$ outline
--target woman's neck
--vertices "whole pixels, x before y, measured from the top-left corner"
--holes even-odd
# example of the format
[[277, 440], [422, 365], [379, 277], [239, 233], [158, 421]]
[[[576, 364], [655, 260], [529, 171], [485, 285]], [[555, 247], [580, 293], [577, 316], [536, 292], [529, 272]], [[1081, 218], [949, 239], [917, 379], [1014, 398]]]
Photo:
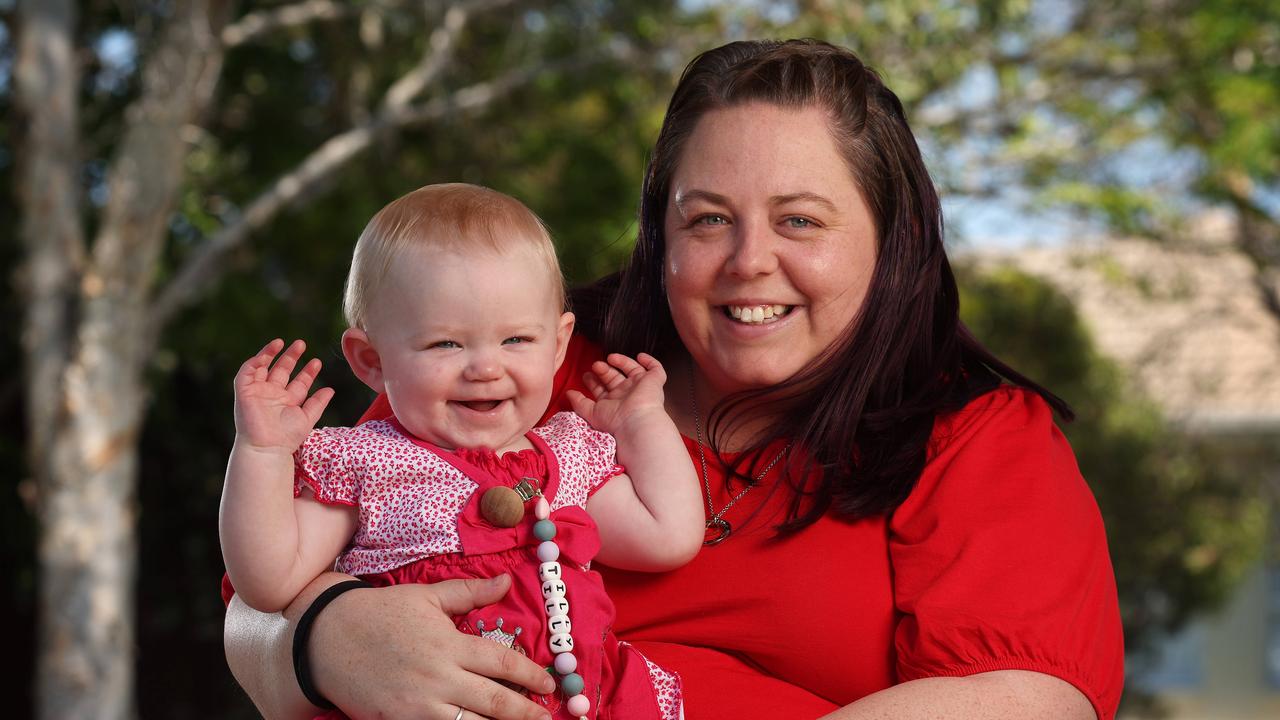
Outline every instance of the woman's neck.
[[[713, 411], [732, 392], [716, 388], [697, 368], [686, 354], [665, 364], [668, 377], [666, 385], [666, 408], [681, 433], [687, 437], [696, 439], [700, 433], [703, 445], [711, 447], [710, 418]], [[755, 439], [777, 420], [776, 413], [767, 412], [763, 406], [749, 404], [734, 406], [717, 429], [716, 449], [727, 452], [736, 452], [749, 448]]]

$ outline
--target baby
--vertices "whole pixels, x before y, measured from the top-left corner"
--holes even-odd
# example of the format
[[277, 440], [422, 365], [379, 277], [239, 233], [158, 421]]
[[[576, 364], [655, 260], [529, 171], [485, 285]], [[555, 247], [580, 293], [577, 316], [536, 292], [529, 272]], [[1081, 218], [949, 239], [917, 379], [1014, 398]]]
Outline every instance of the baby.
[[329, 387], [310, 392], [321, 362], [313, 358], [294, 375], [305, 345], [274, 340], [242, 365], [234, 380], [236, 439], [229, 461], [220, 517], [221, 542], [229, 577], [243, 601], [266, 613], [281, 610], [317, 575], [333, 566], [379, 586], [511, 574], [511, 588], [502, 601], [455, 618], [459, 630], [499, 641], [557, 672], [560, 692], [535, 697], [559, 718], [587, 716], [594, 701], [627, 718], [678, 718], [681, 709], [678, 677], [655, 666], [609, 632], [615, 612], [598, 575], [587, 568], [594, 557], [617, 568], [658, 571], [679, 567], [695, 555], [705, 532], [697, 480], [678, 431], [663, 407], [664, 370], [654, 357], [611, 355], [583, 379], [592, 397], [569, 391], [575, 413], [561, 412], [540, 425], [574, 326], [552, 242], [540, 220], [519, 202], [494, 190], [463, 184], [425, 186], [387, 205], [369, 222], [357, 243], [345, 291], [342, 353], [365, 385], [387, 396], [393, 416], [352, 427], [312, 429], [334, 393]]

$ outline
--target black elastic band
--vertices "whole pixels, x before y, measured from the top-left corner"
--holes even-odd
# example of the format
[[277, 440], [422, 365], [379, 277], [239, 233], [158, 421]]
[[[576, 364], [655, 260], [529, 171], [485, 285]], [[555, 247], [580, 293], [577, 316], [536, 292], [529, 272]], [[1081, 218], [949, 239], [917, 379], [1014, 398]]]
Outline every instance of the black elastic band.
[[374, 587], [364, 580], [349, 580], [334, 584], [317, 596], [298, 620], [293, 637], [292, 652], [295, 675], [298, 686], [308, 701], [322, 709], [334, 709], [335, 705], [323, 697], [314, 687], [312, 683], [307, 655], [307, 647], [313, 622], [322, 610], [338, 596], [350, 590]]

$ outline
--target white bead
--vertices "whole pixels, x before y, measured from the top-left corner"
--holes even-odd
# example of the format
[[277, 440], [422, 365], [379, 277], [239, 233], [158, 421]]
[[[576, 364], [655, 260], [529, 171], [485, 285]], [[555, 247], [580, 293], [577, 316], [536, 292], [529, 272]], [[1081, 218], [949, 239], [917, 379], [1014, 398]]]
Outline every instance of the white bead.
[[549, 618], [548, 623], [549, 634], [570, 633], [572, 629], [571, 622], [567, 615], [557, 615]]
[[563, 676], [573, 672], [577, 669], [577, 663], [576, 656], [568, 651], [564, 653], [556, 654], [553, 661], [554, 667], [557, 673]]
[[549, 580], [561, 580], [563, 576], [561, 564], [553, 561], [540, 564], [539, 569], [539, 577], [541, 581], [545, 582]]
[[537, 556], [541, 562], [549, 562], [558, 560], [560, 552], [557, 544], [553, 541], [542, 541], [537, 548]]
[[569, 604], [566, 598], [562, 596], [547, 598], [544, 604], [544, 608], [548, 617], [560, 615], [568, 615]]
[[572, 636], [567, 633], [552, 634], [549, 640], [549, 645], [553, 653], [571, 652], [574, 648], [574, 642]]
[[565, 585], [562, 581], [553, 579], [542, 582], [541, 589], [544, 599], [550, 599], [554, 597], [565, 597], [567, 593], [567, 589]]

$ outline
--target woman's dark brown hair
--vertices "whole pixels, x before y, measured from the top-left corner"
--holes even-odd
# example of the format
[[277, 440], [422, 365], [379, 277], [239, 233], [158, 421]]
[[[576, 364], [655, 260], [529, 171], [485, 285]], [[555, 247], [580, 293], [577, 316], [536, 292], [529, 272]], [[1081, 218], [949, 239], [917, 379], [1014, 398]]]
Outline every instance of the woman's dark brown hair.
[[[816, 107], [827, 113], [829, 130], [873, 216], [878, 236], [877, 262], [863, 307], [841, 338], [793, 377], [776, 386], [740, 393], [722, 402], [712, 413], [712, 447], [719, 432], [743, 408], [763, 402], [780, 419], [754, 441], [755, 454], [778, 437], [793, 438], [804, 451], [788, 471], [795, 490], [779, 533], [787, 534], [803, 528], [831, 509], [848, 518], [891, 512], [910, 494], [925, 464], [934, 418], [997, 386], [1000, 376], [1039, 393], [1063, 416], [1071, 417], [1064, 402], [1002, 363], [978, 343], [958, 320], [958, 291], [944, 250], [941, 204], [898, 99], [850, 50], [811, 40], [734, 42], [699, 55], [685, 69], [672, 98], [643, 183], [638, 239], [629, 263], [616, 279], [603, 280], [596, 294], [618, 283], [602, 324], [605, 347], [633, 355], [644, 350], [662, 358], [680, 347], [662, 286], [665, 248], [663, 230], [671, 180], [686, 143], [700, 119], [709, 111], [759, 102], [795, 109]], [[739, 479], [751, 480], [741, 464], [733, 470]], [[811, 462], [821, 466], [822, 473], [809, 473]]]

